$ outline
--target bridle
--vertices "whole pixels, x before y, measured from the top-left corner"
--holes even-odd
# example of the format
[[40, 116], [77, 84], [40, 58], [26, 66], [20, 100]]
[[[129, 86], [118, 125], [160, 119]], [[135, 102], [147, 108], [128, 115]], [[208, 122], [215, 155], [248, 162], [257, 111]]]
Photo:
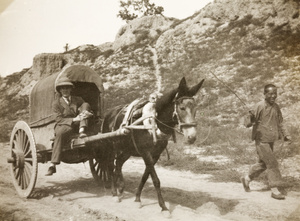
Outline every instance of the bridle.
[[[174, 128], [172, 129], [178, 133], [183, 134], [182, 132], [182, 128], [185, 127], [195, 127], [197, 126], [197, 122], [193, 121], [195, 122], [186, 123], [181, 121], [180, 116], [177, 111], [177, 107], [179, 103], [186, 99], [191, 99], [193, 103], [195, 103], [195, 99], [192, 97], [185, 96], [178, 98], [177, 99], [178, 94], [177, 93], [174, 100], [174, 104], [173, 121], [178, 122], [179, 128], [180, 131], [179, 131]], [[200, 144], [204, 143], [208, 138], [210, 134], [211, 130], [211, 126], [210, 124], [208, 133], [204, 140], [199, 143]], [[175, 119], [176, 117], [176, 121]], [[166, 124], [165, 126], [167, 126]]]
[[192, 127], [196, 127], [197, 126], [197, 122], [195, 121], [187, 123], [182, 121], [182, 118], [181, 120], [180, 116], [177, 111], [178, 105], [180, 103], [184, 100], [188, 100], [186, 99], [192, 100], [193, 103], [195, 103], [195, 99], [192, 97], [185, 96], [178, 98], [177, 99], [178, 94], [176, 94], [174, 101], [174, 109], [172, 117], [175, 122], [175, 117], [177, 120], [180, 132], [182, 132], [182, 128]]

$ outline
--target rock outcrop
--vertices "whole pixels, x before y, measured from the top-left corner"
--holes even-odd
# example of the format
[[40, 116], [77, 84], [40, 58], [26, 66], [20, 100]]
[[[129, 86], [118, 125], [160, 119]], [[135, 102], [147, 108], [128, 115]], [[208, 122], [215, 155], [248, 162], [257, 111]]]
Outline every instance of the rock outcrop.
[[[233, 0], [216, 0], [186, 19], [181, 20], [159, 16], [143, 17], [128, 23], [117, 33], [115, 41], [97, 46], [91, 45], [83, 45], [64, 53], [52, 54], [41, 54], [34, 57], [33, 64], [31, 68], [1, 79], [0, 89], [1, 97], [1, 119], [5, 121], [9, 118], [12, 123], [22, 117], [26, 116], [27, 111], [20, 115], [19, 109], [28, 109], [27, 97], [33, 85], [41, 78], [60, 71], [65, 65], [80, 64], [88, 65], [100, 74], [104, 82], [105, 90], [106, 108], [129, 102], [138, 97], [145, 96], [154, 91], [162, 92], [178, 83], [181, 77], [185, 76], [188, 82], [196, 82], [200, 78], [206, 78], [202, 94], [196, 98], [201, 104], [202, 109], [211, 113], [208, 119], [216, 125], [229, 124], [238, 124], [239, 115], [245, 112], [243, 105], [236, 99], [235, 95], [214, 78], [211, 72], [215, 74], [238, 93], [250, 106], [262, 97], [261, 89], [266, 82], [271, 82], [279, 86], [280, 92], [279, 102], [284, 106], [290, 106], [282, 111], [292, 114], [299, 112], [299, 98], [295, 92], [300, 90], [300, 35], [299, 0], [275, 0], [269, 1], [251, 0], [247, 1]], [[9, 106], [7, 99], [20, 105]], [[290, 120], [291, 125], [298, 121], [300, 120]]]

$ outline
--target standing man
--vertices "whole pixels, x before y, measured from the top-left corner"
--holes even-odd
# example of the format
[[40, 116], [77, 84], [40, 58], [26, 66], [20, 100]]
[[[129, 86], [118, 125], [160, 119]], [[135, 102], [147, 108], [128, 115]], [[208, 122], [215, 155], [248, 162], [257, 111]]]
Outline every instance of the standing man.
[[72, 82], [66, 77], [61, 77], [58, 81], [56, 87], [57, 92], [60, 94], [60, 97], [53, 102], [52, 107], [53, 112], [55, 116], [56, 123], [54, 128], [55, 132], [55, 136], [52, 153], [51, 160], [51, 164], [45, 176], [50, 176], [56, 172], [56, 165], [60, 164], [62, 147], [67, 143], [71, 135], [75, 133], [79, 130], [79, 137], [81, 138], [86, 137], [85, 130], [88, 125], [88, 118], [92, 116], [90, 105], [84, 101], [81, 97], [71, 96], [71, 93], [74, 86]]
[[256, 150], [258, 155], [258, 159], [257, 163], [251, 166], [248, 175], [241, 177], [241, 181], [246, 192], [250, 192], [249, 183], [255, 178], [259, 176], [262, 172], [266, 171], [269, 184], [272, 192], [271, 195], [274, 199], [285, 199], [286, 191], [282, 188], [284, 188], [284, 183], [282, 179], [281, 174], [278, 168], [278, 163], [275, 157], [273, 150], [275, 141], [282, 138], [286, 141], [291, 141], [290, 137], [287, 133], [283, 126], [283, 119], [281, 111], [278, 105], [275, 101], [277, 97], [277, 90], [276, 86], [272, 84], [269, 84], [264, 87], [264, 91], [265, 99], [257, 104], [254, 111], [250, 111], [250, 115], [249, 122], [245, 123], [248, 128], [253, 126], [252, 135], [252, 140], [255, 140]]

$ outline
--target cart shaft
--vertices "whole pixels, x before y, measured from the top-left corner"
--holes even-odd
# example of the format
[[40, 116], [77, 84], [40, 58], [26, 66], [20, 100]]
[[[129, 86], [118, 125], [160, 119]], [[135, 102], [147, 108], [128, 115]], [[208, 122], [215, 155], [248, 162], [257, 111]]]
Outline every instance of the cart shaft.
[[80, 147], [83, 147], [90, 143], [99, 141], [111, 138], [115, 138], [115, 137], [128, 135], [130, 131], [129, 130], [125, 128], [122, 128], [115, 131], [106, 133], [99, 133], [96, 135], [86, 137], [82, 138], [78, 138], [73, 140], [71, 146], [72, 149]]

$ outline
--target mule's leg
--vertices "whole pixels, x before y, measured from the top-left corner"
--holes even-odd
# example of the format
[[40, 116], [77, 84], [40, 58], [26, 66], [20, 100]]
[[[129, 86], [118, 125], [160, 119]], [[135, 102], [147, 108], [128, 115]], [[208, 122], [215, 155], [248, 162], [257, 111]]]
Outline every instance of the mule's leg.
[[108, 166], [108, 175], [110, 176], [111, 182], [111, 192], [114, 198], [115, 197], [117, 196], [116, 184], [115, 183], [114, 166], [114, 160], [113, 158], [109, 161]]
[[135, 202], [139, 202], [140, 204], [141, 200], [141, 196], [142, 190], [150, 174], [150, 169], [149, 171], [148, 167], [146, 167], [141, 180], [138, 188], [136, 194]]
[[159, 204], [162, 209], [162, 211], [168, 211], [168, 209], [165, 204], [164, 200], [161, 193], [160, 186], [160, 181], [157, 175], [156, 171], [154, 167], [154, 160], [150, 152], [146, 152], [146, 153], [143, 157], [147, 169], [145, 171], [149, 170], [149, 172], [150, 174], [154, 185], [157, 193]]
[[[146, 182], [147, 181], [150, 174], [150, 170], [146, 167], [143, 175], [136, 193], [136, 197], [135, 202], [141, 202], [141, 194], [144, 186]], [[156, 164], [161, 154], [165, 149], [168, 143], [167, 141], [159, 141], [161, 142], [154, 147], [158, 150], [159, 148], [160, 150], [155, 154], [157, 155], [152, 156], [153, 163], [153, 167]]]
[[122, 172], [122, 167], [125, 162], [131, 157], [129, 156], [131, 155], [122, 153], [122, 154], [119, 155], [116, 160], [116, 167], [114, 177], [115, 181], [114, 179], [115, 185], [116, 185], [120, 195], [122, 196], [125, 186], [124, 180]]
[[[141, 180], [138, 188], [136, 194], [135, 202], [141, 202], [141, 194], [144, 186], [146, 182], [147, 181], [150, 174], [150, 171], [148, 167], [146, 167]], [[157, 157], [153, 157], [153, 161], [154, 165], [155, 165], [159, 158], [159, 156], [155, 156]]]

